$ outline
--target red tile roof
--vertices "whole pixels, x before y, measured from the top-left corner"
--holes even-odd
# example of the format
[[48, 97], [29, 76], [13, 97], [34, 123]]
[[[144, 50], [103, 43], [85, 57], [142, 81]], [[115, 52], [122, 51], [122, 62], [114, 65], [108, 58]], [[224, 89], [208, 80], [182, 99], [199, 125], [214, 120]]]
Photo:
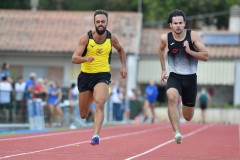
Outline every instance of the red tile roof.
[[[143, 29], [142, 32], [142, 38], [141, 45], [140, 54], [144, 54], [148, 55], [153, 54], [158, 54], [160, 38], [161, 34], [169, 32], [171, 30], [157, 29]], [[207, 47], [209, 54], [210, 57], [219, 57], [217, 58], [224, 57], [233, 58], [238, 57], [239, 59], [240, 55], [240, 46], [217, 46], [209, 46], [209, 45], [205, 47]], [[205, 32], [201, 31], [203, 35], [205, 34], [203, 33]], [[219, 33], [222, 33], [222, 31], [219, 31]], [[217, 33], [216, 31], [213, 33]], [[209, 34], [209, 31], [208, 32]]]
[[[81, 36], [91, 29], [94, 29], [93, 18], [94, 12], [88, 11], [84, 12], [70, 11], [35, 11], [37, 12], [22, 10], [0, 10], [0, 50], [5, 51], [9, 51], [13, 50], [22, 51], [45, 52], [72, 52], [77, 45]], [[141, 25], [141, 15], [135, 12], [109, 12], [109, 19], [108, 30], [117, 35], [120, 43], [123, 45], [126, 52], [134, 53], [137, 51], [132, 47], [131, 47], [136, 40], [137, 36], [134, 31], [136, 30], [140, 22]], [[127, 31], [131, 32], [130, 33], [130, 39], [126, 38]], [[126, 30], [126, 25], [129, 24], [129, 28], [130, 29]]]
[[[94, 29], [93, 18], [94, 11], [87, 11], [83, 12], [73, 11], [38, 11], [34, 12], [29, 10], [0, 10], [0, 51], [7, 51], [52, 52], [73, 52], [81, 36], [91, 29]], [[169, 31], [170, 30], [156, 29], [142, 29], [142, 38], [137, 33], [137, 32], [141, 26], [141, 14], [134, 12], [109, 12], [109, 19], [108, 30], [117, 35], [119, 41], [123, 46], [126, 53], [138, 53], [137, 45], [139, 37], [140, 39], [140, 54], [158, 54], [160, 35]], [[209, 51], [210, 57], [240, 57], [240, 46], [207, 46]]]

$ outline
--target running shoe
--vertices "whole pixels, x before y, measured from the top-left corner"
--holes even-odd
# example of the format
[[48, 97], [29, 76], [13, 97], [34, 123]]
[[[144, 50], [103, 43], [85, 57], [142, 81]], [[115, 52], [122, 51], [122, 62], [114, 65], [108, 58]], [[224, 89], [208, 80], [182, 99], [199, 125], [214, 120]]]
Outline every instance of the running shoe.
[[98, 135], [94, 135], [91, 140], [90, 144], [94, 146], [97, 145], [99, 145], [100, 141], [100, 137]]
[[182, 137], [181, 133], [177, 131], [176, 133], [175, 131], [175, 134], [174, 139], [177, 144], [181, 144], [182, 142]]

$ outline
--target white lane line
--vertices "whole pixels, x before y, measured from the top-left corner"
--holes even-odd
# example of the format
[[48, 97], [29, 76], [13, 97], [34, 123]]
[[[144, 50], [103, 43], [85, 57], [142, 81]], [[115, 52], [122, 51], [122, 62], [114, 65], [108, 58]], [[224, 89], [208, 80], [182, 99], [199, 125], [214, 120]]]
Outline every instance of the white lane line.
[[[0, 159], [5, 159], [15, 157], [26, 155], [38, 153], [52, 150], [57, 149], [73, 146], [77, 146], [81, 144], [90, 143], [90, 141], [82, 141], [80, 142], [74, 143], [63, 145], [58, 146], [44, 149], [28, 152], [17, 154], [8, 155], [0, 157]], [[113, 136], [109, 136], [107, 137], [101, 138], [101, 142], [103, 140], [113, 139], [116, 138], [129, 136], [139, 134], [145, 133], [161, 129], [165, 128], [169, 128], [169, 126], [162, 126], [160, 127], [159, 127], [151, 129], [147, 129], [140, 131], [133, 132], [129, 133], [121, 134]]]
[[[127, 160], [131, 160], [147, 154], [166, 145], [170, 143], [174, 142], [173, 138], [172, 140], [170, 140], [157, 146], [146, 151], [131, 157], [124, 159]], [[182, 137], [185, 138], [191, 136], [195, 134], [204, 130], [208, 129], [210, 126], [206, 126], [202, 127], [194, 131], [189, 133]]]
[[[80, 130], [64, 131], [55, 133], [49, 133], [37, 135], [27, 136], [18, 137], [12, 138], [8, 138], [0, 139], [0, 142], [7, 141], [17, 140], [26, 139], [38, 138], [43, 137], [54, 136], [59, 135], [63, 135], [75, 133], [89, 132], [90, 130], [92, 133], [92, 128], [88, 129]], [[105, 129], [109, 130], [114, 128], [116, 127], [107, 127], [103, 129], [107, 130]], [[123, 128], [131, 127], [133, 126], [126, 126]]]
[[50, 133], [38, 135], [28, 136], [18, 137], [14, 138], [10, 138], [0, 139], [0, 142], [5, 141], [19, 140], [24, 139], [38, 138], [43, 137], [53, 136], [60, 135], [70, 134], [74, 133], [83, 132], [88, 132], [92, 130], [88, 129], [89, 130], [85, 130], [77, 131], [78, 130], [65, 132], [55, 133]]

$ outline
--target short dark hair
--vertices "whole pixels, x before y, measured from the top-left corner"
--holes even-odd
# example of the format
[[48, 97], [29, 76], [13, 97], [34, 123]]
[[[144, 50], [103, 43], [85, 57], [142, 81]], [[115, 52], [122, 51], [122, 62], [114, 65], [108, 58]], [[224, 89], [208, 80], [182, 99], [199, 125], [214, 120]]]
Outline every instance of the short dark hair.
[[71, 88], [73, 88], [77, 85], [74, 83], [73, 83], [71, 84]]
[[108, 12], [105, 10], [103, 10], [99, 9], [95, 11], [94, 16], [94, 22], [95, 20], [95, 16], [101, 14], [105, 15], [107, 18], [108, 20]]
[[167, 23], [169, 23], [167, 24], [172, 23], [172, 18], [178, 16], [182, 16], [184, 20], [185, 23], [186, 19], [186, 15], [185, 14], [182, 10], [177, 9], [173, 10], [173, 11], [169, 13]]
[[7, 69], [7, 62], [4, 62], [2, 66], [2, 69]]

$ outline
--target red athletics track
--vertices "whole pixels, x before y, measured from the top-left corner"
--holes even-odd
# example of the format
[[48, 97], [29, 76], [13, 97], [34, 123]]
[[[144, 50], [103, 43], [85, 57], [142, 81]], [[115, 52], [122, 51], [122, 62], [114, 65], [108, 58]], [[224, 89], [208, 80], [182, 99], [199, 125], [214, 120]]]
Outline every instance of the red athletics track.
[[139, 160], [240, 160], [240, 125], [208, 124], [203, 125], [195, 123], [187, 123], [181, 124], [182, 132], [184, 136], [182, 145], [178, 145], [173, 142], [173, 134], [169, 123], [141, 124], [136, 124], [112, 126], [107, 126], [102, 128], [101, 137], [101, 144], [98, 146], [92, 146], [88, 143], [92, 134], [92, 129], [83, 129], [62, 131], [41, 133], [23, 134], [19, 135], [5, 136], [0, 137], [0, 159], [19, 160], [130, 160], [134, 159]]

